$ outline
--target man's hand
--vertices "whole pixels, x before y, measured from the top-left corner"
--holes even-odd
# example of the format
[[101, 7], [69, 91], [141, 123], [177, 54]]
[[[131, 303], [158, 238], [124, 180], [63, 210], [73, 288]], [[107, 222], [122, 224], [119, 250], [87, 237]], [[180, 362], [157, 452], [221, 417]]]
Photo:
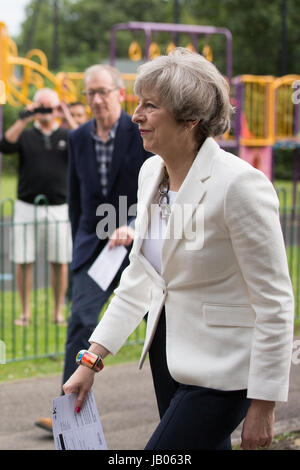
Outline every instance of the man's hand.
[[79, 127], [75, 120], [72, 116], [69, 109], [68, 105], [63, 101], [61, 101], [57, 107], [55, 109], [55, 113], [56, 117], [60, 118], [63, 122], [65, 122], [67, 126], [70, 130], [75, 129]]
[[129, 246], [132, 242], [134, 238], [134, 230], [129, 226], [122, 226], [120, 227], [114, 231], [110, 238], [109, 245], [109, 249], [113, 249], [116, 246], [122, 245], [125, 246]]
[[25, 115], [23, 116], [26, 112], [26, 111], [30, 111], [30, 112], [34, 111], [37, 106], [35, 103], [33, 103], [28, 105], [27, 105], [19, 115], [19, 119], [25, 124], [32, 122], [36, 117], [36, 114], [33, 113], [26, 116]]
[[243, 424], [241, 447], [245, 450], [254, 450], [258, 448], [266, 448], [271, 445], [274, 434], [275, 412], [274, 414], [275, 402], [271, 401], [260, 400], [252, 399], [252, 401]]

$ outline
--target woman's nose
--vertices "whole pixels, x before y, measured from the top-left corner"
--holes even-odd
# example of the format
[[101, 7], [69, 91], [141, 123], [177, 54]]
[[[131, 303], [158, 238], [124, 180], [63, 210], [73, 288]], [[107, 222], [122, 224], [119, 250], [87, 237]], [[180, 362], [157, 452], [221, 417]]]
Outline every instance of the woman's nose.
[[142, 122], [143, 120], [144, 119], [140, 109], [139, 106], [137, 106], [134, 112], [132, 117], [132, 121], [136, 123]]

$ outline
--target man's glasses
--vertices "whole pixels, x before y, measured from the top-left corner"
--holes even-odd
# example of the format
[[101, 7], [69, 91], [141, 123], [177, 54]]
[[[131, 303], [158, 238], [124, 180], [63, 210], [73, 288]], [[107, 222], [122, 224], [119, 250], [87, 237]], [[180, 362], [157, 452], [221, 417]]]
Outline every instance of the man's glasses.
[[103, 98], [107, 97], [112, 91], [114, 91], [120, 87], [114, 87], [116, 88], [109, 89], [101, 88], [93, 90], [85, 90], [81, 93], [84, 95], [88, 98], [91, 99], [93, 99], [96, 95], [97, 94], [101, 96]]

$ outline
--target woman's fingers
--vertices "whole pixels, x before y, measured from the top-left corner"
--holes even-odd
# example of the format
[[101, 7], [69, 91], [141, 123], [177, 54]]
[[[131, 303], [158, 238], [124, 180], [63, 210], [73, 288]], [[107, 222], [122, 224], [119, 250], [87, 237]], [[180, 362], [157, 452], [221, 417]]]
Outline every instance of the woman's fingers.
[[65, 384], [63, 386], [63, 390], [65, 394], [75, 393], [77, 395], [75, 403], [75, 411], [78, 412], [80, 411], [84, 403], [86, 397], [93, 384], [94, 380], [94, 376], [95, 372], [87, 367], [80, 365], [78, 368]]

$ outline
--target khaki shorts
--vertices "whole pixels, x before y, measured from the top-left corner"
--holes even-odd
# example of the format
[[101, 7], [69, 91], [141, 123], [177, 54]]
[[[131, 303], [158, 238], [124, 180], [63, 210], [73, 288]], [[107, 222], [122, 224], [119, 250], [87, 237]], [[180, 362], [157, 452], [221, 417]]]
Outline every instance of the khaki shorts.
[[14, 209], [14, 220], [13, 227], [11, 231], [10, 250], [10, 259], [16, 263], [21, 264], [34, 262], [39, 254], [44, 254], [48, 261], [61, 264], [70, 262], [72, 257], [72, 247], [71, 230], [68, 215], [68, 204], [49, 206], [37, 206], [17, 200]]

